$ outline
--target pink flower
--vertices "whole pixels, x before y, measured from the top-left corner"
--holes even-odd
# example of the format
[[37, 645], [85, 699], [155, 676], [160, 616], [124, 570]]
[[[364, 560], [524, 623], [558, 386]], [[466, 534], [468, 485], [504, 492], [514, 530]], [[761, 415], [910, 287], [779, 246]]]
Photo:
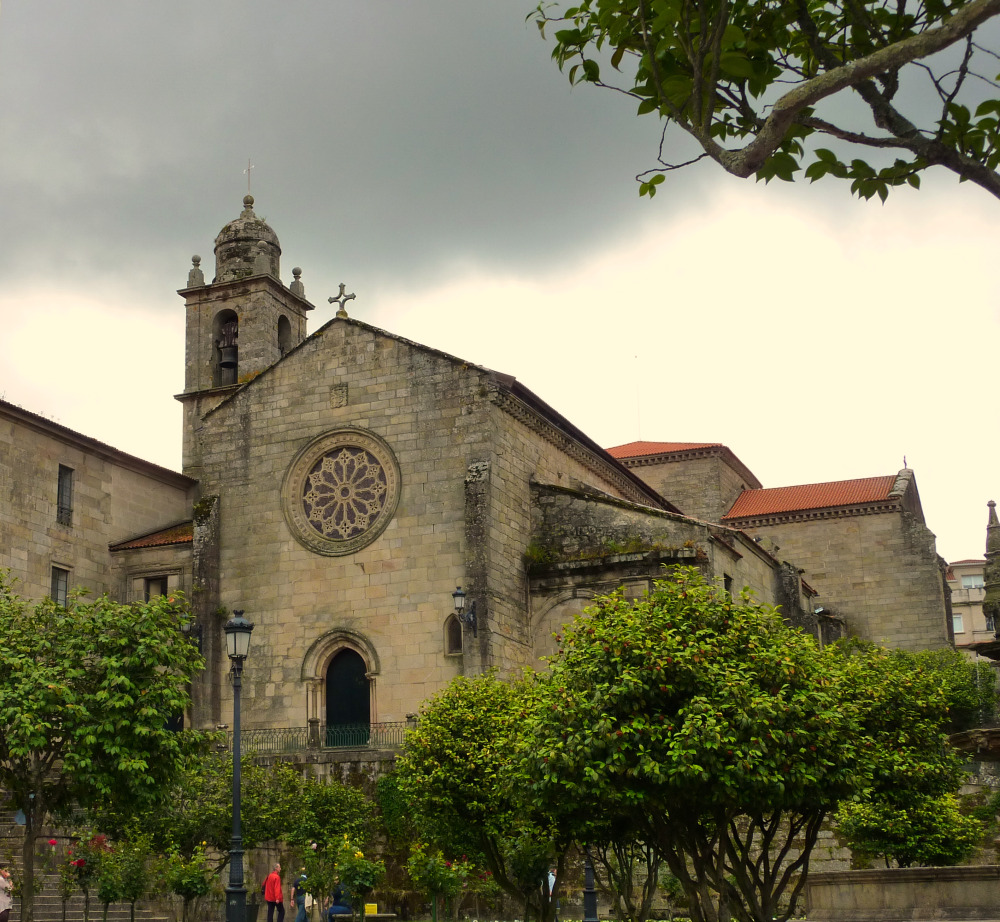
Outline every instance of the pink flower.
[[317, 843], [313, 842], [310, 847], [311, 847], [312, 850], [316, 850], [318, 847]]
[[53, 838], [53, 839], [48, 840], [48, 844], [53, 847], [57, 845], [57, 840]]

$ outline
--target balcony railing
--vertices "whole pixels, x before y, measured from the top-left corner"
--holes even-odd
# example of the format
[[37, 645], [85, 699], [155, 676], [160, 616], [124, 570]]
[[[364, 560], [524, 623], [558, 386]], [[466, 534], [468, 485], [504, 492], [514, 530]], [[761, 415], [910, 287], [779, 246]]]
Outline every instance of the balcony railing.
[[[414, 727], [411, 722], [403, 721], [363, 724], [321, 726], [317, 721], [312, 727], [247, 729], [241, 731], [241, 753], [247, 755], [281, 754], [307, 750], [356, 749], [396, 750], [402, 748], [406, 730]], [[227, 749], [232, 750], [233, 735], [231, 731], [227, 734], [226, 743]]]

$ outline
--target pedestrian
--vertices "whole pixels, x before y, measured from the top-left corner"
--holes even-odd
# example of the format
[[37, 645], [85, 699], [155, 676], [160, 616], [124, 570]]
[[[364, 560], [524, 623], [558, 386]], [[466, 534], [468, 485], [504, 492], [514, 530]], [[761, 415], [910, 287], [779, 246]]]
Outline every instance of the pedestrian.
[[299, 876], [295, 881], [292, 888], [291, 897], [297, 909], [295, 922], [307, 922], [306, 907], [306, 892], [305, 885], [308, 878], [303, 867]]
[[285, 913], [283, 899], [283, 889], [281, 879], [281, 865], [276, 863], [273, 870], [268, 876], [265, 882], [265, 900], [268, 906], [267, 922], [274, 922], [274, 913], [277, 908], [277, 922], [283, 922]]
[[548, 887], [549, 899], [555, 903], [554, 922], [559, 922], [558, 915], [560, 906], [558, 901], [555, 896], [557, 874], [556, 868], [551, 867], [548, 872]]
[[12, 883], [10, 873], [6, 866], [0, 867], [0, 922], [8, 922], [9, 917], [12, 905], [11, 890]]

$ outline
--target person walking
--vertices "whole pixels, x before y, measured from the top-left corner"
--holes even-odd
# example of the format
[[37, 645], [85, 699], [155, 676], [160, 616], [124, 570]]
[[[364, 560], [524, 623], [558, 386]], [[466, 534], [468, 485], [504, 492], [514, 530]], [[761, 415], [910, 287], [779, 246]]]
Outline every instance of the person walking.
[[12, 885], [10, 871], [5, 866], [0, 868], [0, 922], [7, 922], [12, 908], [11, 887]]
[[275, 909], [277, 909], [277, 922], [283, 922], [285, 912], [283, 898], [283, 889], [281, 879], [281, 865], [276, 863], [273, 870], [266, 879], [264, 896], [268, 906], [267, 922], [274, 922]]
[[307, 894], [305, 888], [307, 877], [305, 872], [305, 868], [302, 868], [300, 875], [294, 882], [291, 893], [291, 898], [297, 909], [295, 922], [307, 922], [306, 905], [306, 898]]

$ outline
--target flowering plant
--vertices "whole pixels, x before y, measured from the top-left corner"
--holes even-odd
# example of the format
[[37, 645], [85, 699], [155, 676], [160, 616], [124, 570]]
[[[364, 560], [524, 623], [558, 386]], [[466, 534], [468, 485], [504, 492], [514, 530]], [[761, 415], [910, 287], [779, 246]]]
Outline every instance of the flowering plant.
[[345, 834], [337, 850], [335, 867], [339, 876], [341, 885], [350, 895], [354, 906], [362, 905], [365, 898], [385, 876], [385, 863], [379, 859], [366, 858], [361, 848]]
[[437, 919], [437, 905], [440, 898], [450, 901], [462, 894], [474, 869], [464, 854], [459, 860], [446, 860], [440, 850], [432, 851], [422, 843], [416, 843], [411, 848], [411, 855], [407, 862], [407, 870], [416, 889], [430, 896], [432, 901], [433, 917]]

